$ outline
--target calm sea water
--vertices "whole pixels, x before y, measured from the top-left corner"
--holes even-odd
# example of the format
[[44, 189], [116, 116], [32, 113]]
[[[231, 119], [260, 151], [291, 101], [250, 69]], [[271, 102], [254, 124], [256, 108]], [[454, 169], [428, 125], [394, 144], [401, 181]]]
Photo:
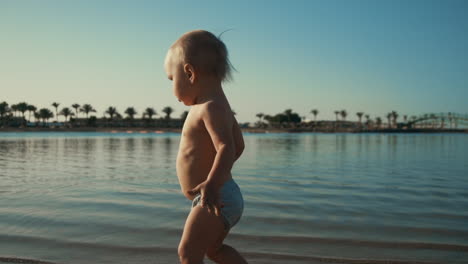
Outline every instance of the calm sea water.
[[[404, 263], [426, 262], [445, 263], [468, 263], [468, 134], [245, 134], [246, 150], [233, 169], [233, 175], [243, 191], [245, 202], [244, 216], [226, 240], [245, 254], [250, 263]], [[22, 258], [62, 263], [176, 263], [178, 242], [191, 204], [181, 195], [175, 171], [175, 162], [180, 134], [47, 133], [0, 133], [0, 263]]]

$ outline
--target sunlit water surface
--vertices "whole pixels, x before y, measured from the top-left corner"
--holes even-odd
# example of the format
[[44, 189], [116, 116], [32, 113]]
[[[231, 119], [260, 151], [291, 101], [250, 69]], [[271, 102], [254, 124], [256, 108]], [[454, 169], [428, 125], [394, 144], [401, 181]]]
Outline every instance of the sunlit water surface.
[[[245, 134], [246, 150], [233, 169], [233, 175], [244, 193], [245, 205], [244, 216], [228, 237], [227, 243], [236, 247], [253, 263], [344, 263], [398, 261], [393, 263], [411, 263], [421, 261], [441, 263], [468, 263], [468, 134]], [[181, 194], [175, 172], [175, 162], [180, 134], [40, 133], [0, 133], [0, 261], [15, 261], [5, 257], [33, 259], [61, 263], [176, 263], [178, 242], [191, 204]]]

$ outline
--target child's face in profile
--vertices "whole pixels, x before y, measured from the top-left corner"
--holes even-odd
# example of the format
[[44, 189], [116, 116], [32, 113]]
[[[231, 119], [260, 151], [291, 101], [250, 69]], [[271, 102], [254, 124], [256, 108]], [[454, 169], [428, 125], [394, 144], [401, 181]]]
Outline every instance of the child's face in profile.
[[173, 81], [173, 86], [174, 94], [178, 100], [186, 105], [193, 105], [196, 96], [195, 91], [191, 85], [190, 77], [190, 73], [184, 72], [184, 66], [178, 58], [174, 51], [171, 48], [166, 55], [165, 63], [164, 67], [169, 80]]

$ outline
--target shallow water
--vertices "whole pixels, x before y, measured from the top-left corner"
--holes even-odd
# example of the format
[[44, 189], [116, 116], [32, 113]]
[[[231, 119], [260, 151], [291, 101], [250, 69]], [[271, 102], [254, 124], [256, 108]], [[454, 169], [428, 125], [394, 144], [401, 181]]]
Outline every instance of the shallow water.
[[[247, 256], [252, 263], [408, 263], [423, 261], [441, 263], [468, 263], [468, 134], [245, 134], [246, 150], [233, 169], [233, 175], [242, 190], [245, 201], [244, 215], [227, 240]], [[175, 171], [175, 164], [180, 134], [31, 133], [0, 133], [0, 262], [12, 262], [7, 257], [31, 259], [62, 263], [176, 263], [177, 247], [190, 204], [180, 192]]]

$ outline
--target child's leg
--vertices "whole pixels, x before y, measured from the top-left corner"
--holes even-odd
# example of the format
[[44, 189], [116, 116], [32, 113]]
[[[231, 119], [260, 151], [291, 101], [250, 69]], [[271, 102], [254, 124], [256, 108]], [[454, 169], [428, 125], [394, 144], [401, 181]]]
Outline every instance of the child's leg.
[[207, 256], [213, 261], [220, 264], [247, 264], [247, 261], [233, 248], [223, 243], [223, 242], [229, 231], [224, 231], [222, 235], [217, 240], [214, 245], [210, 246], [207, 252]]
[[193, 207], [186, 221], [181, 241], [179, 245], [178, 253], [182, 264], [199, 264], [203, 263], [203, 259], [209, 247], [215, 244], [219, 237], [223, 236], [224, 230], [224, 224], [221, 216], [217, 216], [213, 213], [209, 213], [207, 208], [202, 208], [200, 205]]

